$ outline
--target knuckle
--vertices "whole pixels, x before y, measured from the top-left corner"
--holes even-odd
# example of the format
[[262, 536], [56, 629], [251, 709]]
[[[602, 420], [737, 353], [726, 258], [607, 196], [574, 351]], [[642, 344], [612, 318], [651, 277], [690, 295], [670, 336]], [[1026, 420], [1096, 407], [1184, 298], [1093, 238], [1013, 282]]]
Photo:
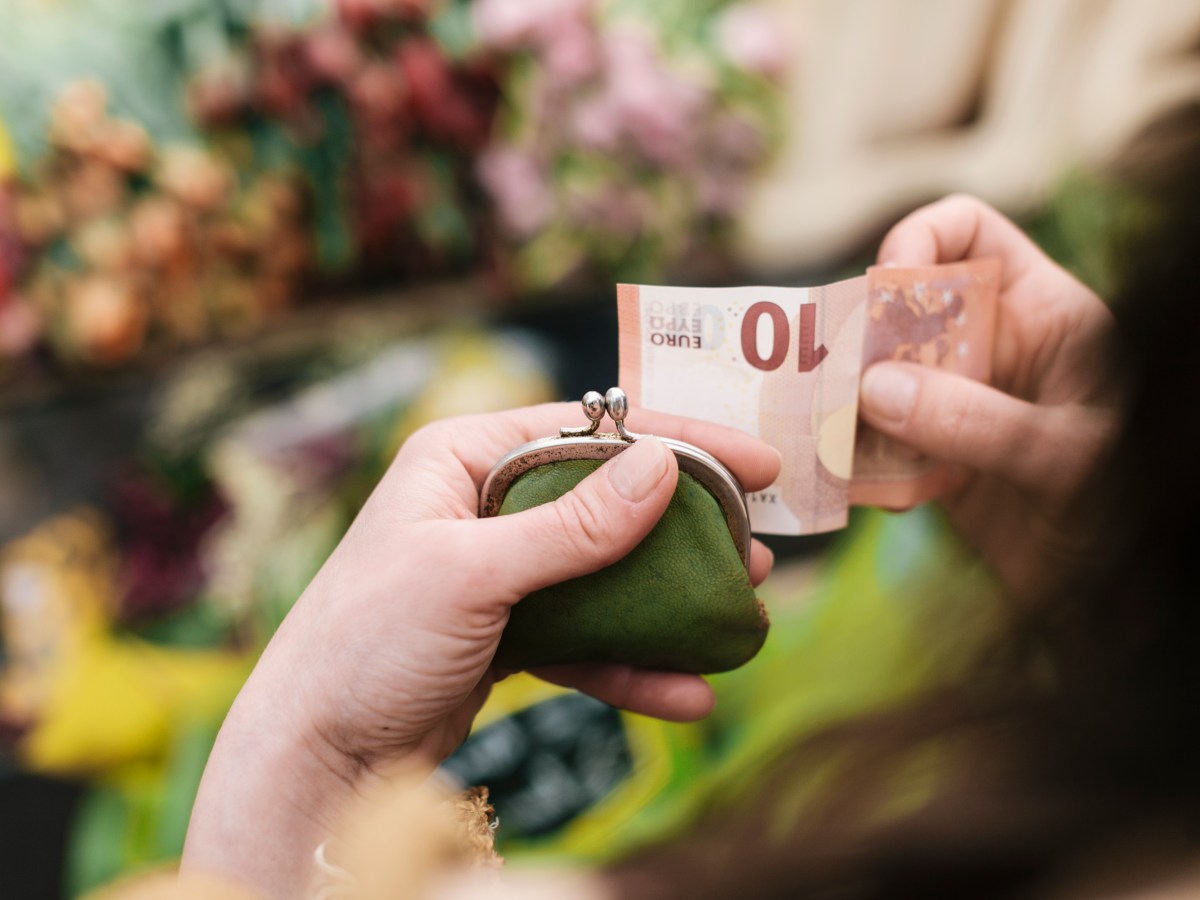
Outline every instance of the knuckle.
[[969, 443], [972, 432], [977, 430], [980, 418], [979, 406], [970, 390], [959, 390], [953, 392], [938, 404], [937, 419], [939, 424], [940, 440], [946, 447], [956, 451], [963, 449], [965, 444]]
[[951, 457], [976, 469], [994, 474], [1019, 484], [1031, 458], [1037, 455], [1036, 448], [1045, 445], [1047, 438], [1040, 410], [1019, 400], [994, 393], [984, 386], [969, 383], [962, 385], [942, 404], [940, 436]]
[[453, 433], [452, 420], [442, 420], [429, 423], [420, 427], [405, 439], [397, 455], [412, 454], [421, 454], [432, 448], [439, 448], [445, 445], [449, 437]]
[[623, 709], [628, 709], [634, 706], [636, 701], [638, 684], [633, 670], [625, 666], [615, 666], [608, 674], [607, 682], [605, 686], [605, 702], [612, 706]]
[[611, 530], [608, 524], [607, 511], [602, 500], [594, 491], [577, 488], [556, 501], [555, 508], [558, 518], [558, 526], [569, 551], [577, 555], [593, 558], [607, 556], [606, 549]]

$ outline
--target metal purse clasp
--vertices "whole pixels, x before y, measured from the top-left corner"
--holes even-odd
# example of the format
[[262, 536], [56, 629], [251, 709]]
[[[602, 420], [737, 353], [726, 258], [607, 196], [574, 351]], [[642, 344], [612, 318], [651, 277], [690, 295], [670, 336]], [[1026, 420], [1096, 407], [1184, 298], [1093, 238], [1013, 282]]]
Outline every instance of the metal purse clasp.
[[612, 387], [603, 395], [596, 391], [587, 391], [582, 399], [583, 412], [590, 421], [590, 425], [578, 428], [566, 427], [560, 428], [560, 438], [584, 437], [596, 434], [600, 423], [606, 412], [613, 421], [617, 429], [617, 433], [625, 442], [634, 443], [640, 435], [628, 430], [624, 424], [628, 411], [628, 399], [626, 394], [620, 387]]
[[[560, 428], [559, 436], [539, 439], [516, 448], [497, 462], [485, 480], [481, 490], [479, 514], [481, 518], [497, 515], [510, 486], [525, 472], [542, 465], [576, 459], [608, 460], [643, 436], [626, 428], [625, 421], [629, 410], [627, 395], [620, 387], [612, 387], [603, 395], [595, 391], [586, 392], [582, 400], [583, 411], [589, 422], [588, 426]], [[675, 454], [680, 470], [695, 478], [717, 500], [743, 564], [748, 566], [751, 537], [748, 507], [744, 491], [734, 475], [715, 457], [694, 445], [670, 438], [660, 437], [661, 441]], [[606, 414], [612, 419], [617, 432], [599, 432], [599, 425]]]

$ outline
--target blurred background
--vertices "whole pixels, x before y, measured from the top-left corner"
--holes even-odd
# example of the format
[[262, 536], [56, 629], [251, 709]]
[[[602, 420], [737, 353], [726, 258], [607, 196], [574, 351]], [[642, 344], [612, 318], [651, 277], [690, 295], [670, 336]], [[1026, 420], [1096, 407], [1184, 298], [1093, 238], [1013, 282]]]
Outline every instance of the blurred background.
[[[1200, 94], [1200, 6], [1186, 0], [171, 0], [6, 0], [0, 18], [0, 894], [25, 898], [79, 897], [122, 874], [177, 859], [198, 778], [221, 718], [257, 655], [407, 434], [432, 419], [602, 391], [616, 379], [615, 282], [815, 284], [863, 269], [887, 227], [912, 207], [955, 190], [977, 194], [1018, 219], [1049, 252], [1104, 295], [1116, 278], [1112, 239], [1149, 215], [1120, 174], [1132, 143], [1147, 127]], [[844, 534], [773, 542], [782, 562], [763, 592], [776, 627], [754, 665], [714, 679], [721, 701], [712, 720], [691, 727], [650, 722], [520, 676], [503, 683], [447, 770], [468, 784], [487, 783], [501, 815], [500, 850], [511, 859], [609, 859], [686, 826], [700, 805], [730, 795], [776, 747], [839, 716], [892, 702], [953, 673], [994, 625], [982, 576], [926, 509], [897, 517], [859, 512]]]

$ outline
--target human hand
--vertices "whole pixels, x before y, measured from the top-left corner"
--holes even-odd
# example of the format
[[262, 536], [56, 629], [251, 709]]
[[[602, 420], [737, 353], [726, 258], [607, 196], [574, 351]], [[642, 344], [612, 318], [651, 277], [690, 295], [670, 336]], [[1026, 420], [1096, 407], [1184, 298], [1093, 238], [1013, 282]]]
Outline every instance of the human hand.
[[995, 329], [992, 383], [988, 386], [945, 371], [899, 362], [878, 363], [867, 370], [861, 384], [860, 414], [865, 422], [919, 452], [963, 467], [958, 486], [941, 500], [957, 530], [982, 554], [1010, 593], [1022, 595], [1046, 589], [1054, 572], [1088, 547], [1084, 529], [1068, 514], [1069, 506], [1113, 435], [1118, 397], [1106, 361], [1113, 330], [1112, 314], [1095, 294], [1050, 259], [1010, 221], [978, 199], [955, 195], [917, 210], [892, 227], [877, 254], [880, 264], [916, 266], [998, 256], [1003, 266]]
[[[627, 554], [656, 524], [674, 490], [678, 470], [674, 456], [658, 439], [642, 438], [554, 503], [505, 517], [477, 519], [479, 485], [495, 461], [519, 444], [550, 433], [579, 415], [574, 404], [554, 404], [495, 415], [459, 418], [430, 425], [409, 439], [339, 545], [273, 638], [222, 727], [198, 796], [185, 850], [184, 867], [240, 876], [270, 896], [298, 896], [309, 870], [312, 850], [330, 831], [339, 802], [391, 767], [419, 760], [430, 769], [460, 744], [493, 683], [504, 674], [490, 665], [511, 606], [538, 588], [595, 571]], [[606, 702], [655, 716], [686, 720], [706, 715], [713, 702], [710, 688], [700, 677], [615, 666], [561, 666], [539, 672], [544, 678], [579, 688]], [[700, 445], [722, 460], [749, 491], [767, 486], [778, 474], [779, 454], [745, 434], [714, 425], [638, 410], [638, 429]], [[759, 584], [771, 567], [770, 552], [755, 542], [750, 559], [751, 581]]]

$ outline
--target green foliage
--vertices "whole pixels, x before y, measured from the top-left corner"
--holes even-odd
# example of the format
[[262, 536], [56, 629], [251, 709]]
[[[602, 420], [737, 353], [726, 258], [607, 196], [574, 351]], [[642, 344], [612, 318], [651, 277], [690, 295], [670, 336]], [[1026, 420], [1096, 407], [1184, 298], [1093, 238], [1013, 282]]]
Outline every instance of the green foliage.
[[153, 765], [125, 770], [120, 776], [93, 787], [82, 802], [74, 824], [65, 877], [69, 896], [78, 896], [103, 885], [124, 874], [175, 861], [181, 855], [191, 810], [204, 767], [216, 737], [219, 722], [199, 723], [178, 735], [171, 748], [165, 773]]
[[1119, 288], [1128, 245], [1132, 236], [1145, 229], [1154, 221], [1151, 205], [1132, 188], [1115, 179], [1077, 169], [1062, 178], [1045, 206], [1022, 224], [1027, 233], [1052, 257], [1104, 298], [1111, 299]]

